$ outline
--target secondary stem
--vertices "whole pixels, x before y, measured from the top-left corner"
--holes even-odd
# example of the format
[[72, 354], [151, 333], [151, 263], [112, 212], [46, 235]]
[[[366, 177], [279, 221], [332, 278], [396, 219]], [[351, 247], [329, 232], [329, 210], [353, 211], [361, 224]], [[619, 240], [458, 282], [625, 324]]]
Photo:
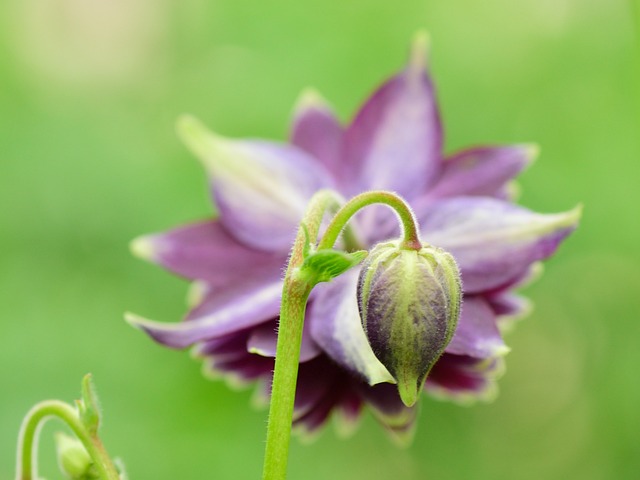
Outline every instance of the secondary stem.
[[22, 424], [18, 442], [18, 456], [16, 480], [36, 480], [37, 476], [35, 456], [37, 449], [38, 434], [43, 421], [52, 416], [57, 417], [67, 424], [77, 436], [95, 463], [101, 479], [106, 480], [119, 480], [119, 475], [104, 447], [97, 436], [91, 436], [78, 418], [76, 410], [66, 403], [55, 400], [48, 400], [35, 405], [28, 413]]
[[403, 230], [403, 239], [400, 247], [413, 250], [418, 250], [422, 247], [417, 224], [413, 212], [405, 201], [400, 197], [394, 193], [383, 191], [371, 191], [365, 192], [354, 197], [339, 210], [332, 220], [318, 246], [318, 249], [332, 248], [341, 232], [345, 227], [352, 216], [357, 213], [360, 209], [373, 204], [383, 204], [392, 208], [398, 215], [402, 224]]

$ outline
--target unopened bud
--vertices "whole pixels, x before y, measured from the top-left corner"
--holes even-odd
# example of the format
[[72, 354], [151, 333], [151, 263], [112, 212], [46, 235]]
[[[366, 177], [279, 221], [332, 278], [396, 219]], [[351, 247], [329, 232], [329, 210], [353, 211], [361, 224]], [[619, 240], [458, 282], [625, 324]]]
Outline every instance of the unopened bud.
[[88, 453], [80, 441], [61, 432], [58, 432], [55, 437], [57, 456], [59, 468], [68, 479], [75, 480], [96, 480], [100, 478], [92, 460]]
[[358, 301], [363, 326], [374, 353], [395, 379], [401, 399], [408, 406], [415, 404], [430, 370], [442, 354], [455, 333], [460, 310], [461, 294], [461, 283], [459, 270], [453, 257], [445, 251], [436, 247], [425, 245], [419, 250], [401, 248], [397, 241], [376, 245], [364, 263], [360, 275], [358, 290]]

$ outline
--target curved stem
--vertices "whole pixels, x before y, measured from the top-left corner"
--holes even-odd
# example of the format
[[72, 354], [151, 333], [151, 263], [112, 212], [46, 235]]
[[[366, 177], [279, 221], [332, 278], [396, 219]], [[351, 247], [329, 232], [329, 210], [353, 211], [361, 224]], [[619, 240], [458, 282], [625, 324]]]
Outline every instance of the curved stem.
[[296, 273], [304, 261], [304, 253], [308, 241], [315, 242], [323, 218], [327, 210], [337, 210], [342, 202], [341, 198], [332, 191], [325, 190], [316, 193], [310, 202], [293, 246], [284, 281], [278, 330], [278, 336], [268, 424], [263, 476], [263, 480], [284, 480], [286, 476], [291, 427], [294, 405], [300, 350], [306, 305], [310, 293], [314, 284]]
[[384, 191], [370, 191], [355, 196], [340, 209], [332, 220], [319, 244], [318, 249], [328, 248], [332, 248], [341, 232], [344, 229], [351, 217], [361, 209], [369, 205], [376, 204], [383, 204], [392, 208], [398, 215], [403, 227], [403, 238], [401, 247], [406, 249], [417, 250], [423, 247], [419, 235], [417, 222], [411, 209], [407, 203], [399, 196], [393, 193]]
[[18, 454], [16, 480], [37, 480], [37, 464], [35, 456], [37, 452], [37, 443], [39, 431], [43, 423], [49, 417], [57, 417], [69, 426], [81, 442], [94, 462], [102, 480], [119, 480], [119, 475], [99, 438], [95, 436], [91, 436], [79, 419], [76, 410], [66, 403], [56, 400], [48, 400], [35, 405], [28, 413], [22, 423], [18, 443]]

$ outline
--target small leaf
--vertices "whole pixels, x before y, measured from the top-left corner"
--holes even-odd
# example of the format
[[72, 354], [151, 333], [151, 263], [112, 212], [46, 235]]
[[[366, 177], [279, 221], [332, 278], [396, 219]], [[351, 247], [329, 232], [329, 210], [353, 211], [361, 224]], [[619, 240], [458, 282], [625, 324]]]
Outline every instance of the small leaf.
[[100, 420], [100, 408], [97, 395], [91, 373], [84, 376], [82, 383], [82, 399], [76, 402], [79, 412], [80, 419], [92, 436], [97, 434]]
[[324, 249], [309, 254], [305, 259], [303, 264], [300, 270], [302, 275], [313, 280], [316, 283], [327, 282], [340, 275], [361, 262], [367, 256], [368, 252], [363, 250], [350, 253], [343, 252], [330, 249]]

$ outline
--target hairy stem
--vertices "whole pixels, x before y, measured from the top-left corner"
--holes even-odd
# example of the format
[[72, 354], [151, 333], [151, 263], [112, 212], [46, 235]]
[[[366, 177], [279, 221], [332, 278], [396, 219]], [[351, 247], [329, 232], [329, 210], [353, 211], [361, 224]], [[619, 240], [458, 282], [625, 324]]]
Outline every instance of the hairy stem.
[[370, 191], [355, 196], [340, 209], [332, 220], [318, 246], [319, 249], [332, 248], [341, 232], [344, 229], [351, 217], [364, 207], [374, 204], [383, 204], [392, 208], [397, 214], [401, 222], [403, 230], [403, 238], [401, 247], [406, 249], [419, 250], [422, 246], [419, 234], [417, 222], [412, 211], [406, 202], [399, 196], [393, 193], [384, 191]]
[[302, 334], [307, 300], [314, 284], [297, 274], [304, 260], [304, 252], [308, 241], [315, 242], [323, 218], [327, 210], [336, 211], [342, 202], [340, 197], [333, 192], [324, 190], [316, 193], [309, 204], [291, 252], [284, 282], [281, 305], [275, 363], [268, 424], [263, 476], [263, 480], [284, 480], [286, 476], [289, 446]]

